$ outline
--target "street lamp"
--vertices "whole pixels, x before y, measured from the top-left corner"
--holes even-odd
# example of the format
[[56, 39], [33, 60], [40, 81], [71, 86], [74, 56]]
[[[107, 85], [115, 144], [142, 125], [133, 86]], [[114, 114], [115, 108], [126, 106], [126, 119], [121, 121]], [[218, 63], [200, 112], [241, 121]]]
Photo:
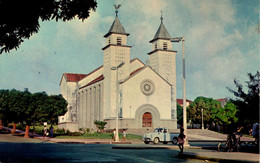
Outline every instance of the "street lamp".
[[186, 136], [185, 146], [186, 145], [188, 145], [187, 127], [187, 121], [186, 106], [186, 85], [185, 81], [186, 77], [185, 74], [185, 60], [184, 45], [185, 40], [184, 36], [181, 37], [171, 38], [170, 42], [178, 42], [182, 41], [182, 51], [183, 67], [183, 125], [184, 133]]
[[118, 69], [122, 67], [124, 64], [124, 62], [122, 62], [117, 66], [111, 67], [111, 70], [115, 70], [117, 71], [116, 74], [116, 132], [115, 141], [119, 141], [119, 131], [118, 133], [119, 129], [119, 121], [118, 112], [119, 108], [117, 107], [119, 107], [118, 100], [119, 88], [118, 73]]

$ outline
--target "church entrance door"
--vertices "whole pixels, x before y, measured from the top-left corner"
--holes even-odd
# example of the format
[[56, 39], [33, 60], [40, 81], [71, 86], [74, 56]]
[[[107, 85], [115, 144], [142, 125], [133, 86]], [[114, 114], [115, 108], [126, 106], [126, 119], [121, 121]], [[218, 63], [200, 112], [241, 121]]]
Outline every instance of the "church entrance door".
[[143, 114], [142, 121], [142, 125], [143, 123], [142, 127], [152, 127], [152, 117], [151, 113], [147, 112]]

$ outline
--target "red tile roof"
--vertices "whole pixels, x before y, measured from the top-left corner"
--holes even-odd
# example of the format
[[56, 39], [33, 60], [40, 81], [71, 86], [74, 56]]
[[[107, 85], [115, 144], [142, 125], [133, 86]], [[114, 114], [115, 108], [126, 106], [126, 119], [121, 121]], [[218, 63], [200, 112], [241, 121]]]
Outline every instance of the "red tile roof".
[[142, 67], [137, 69], [132, 72], [131, 72], [130, 76], [134, 75], [135, 74], [145, 67], [145, 66]]
[[223, 101], [228, 100], [228, 98], [223, 98], [219, 99], [214, 99], [220, 102]]
[[[180, 105], [183, 105], [183, 99], [177, 99], [177, 103]], [[186, 102], [191, 103], [193, 101], [186, 99]]]
[[87, 76], [87, 74], [83, 74], [69, 73], [64, 73], [65, 77], [67, 82], [77, 82]]
[[95, 83], [103, 80], [104, 78], [104, 76], [102, 75], [98, 77], [90, 82], [84, 86], [80, 87], [80, 89], [84, 88], [91, 85]]

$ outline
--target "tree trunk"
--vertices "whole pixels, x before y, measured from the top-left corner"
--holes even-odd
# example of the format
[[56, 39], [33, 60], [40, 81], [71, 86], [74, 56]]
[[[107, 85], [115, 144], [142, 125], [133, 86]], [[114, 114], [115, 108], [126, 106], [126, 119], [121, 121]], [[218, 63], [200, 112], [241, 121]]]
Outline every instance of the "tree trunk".
[[24, 136], [25, 138], [29, 138], [29, 130], [30, 126], [28, 125], [26, 125], [25, 135]]
[[12, 134], [15, 134], [16, 128], [16, 123], [13, 123], [13, 127]]
[[0, 130], [2, 130], [3, 129], [2, 120], [1, 118], [0, 120]]

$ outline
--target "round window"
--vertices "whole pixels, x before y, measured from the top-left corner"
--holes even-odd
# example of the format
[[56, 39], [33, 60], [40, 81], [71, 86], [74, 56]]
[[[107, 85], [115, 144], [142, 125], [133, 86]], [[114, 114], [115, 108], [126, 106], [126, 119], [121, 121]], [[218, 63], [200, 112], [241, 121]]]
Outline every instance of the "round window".
[[150, 80], [146, 80], [141, 83], [141, 88], [142, 92], [146, 95], [151, 95], [154, 91], [154, 85], [152, 81]]

